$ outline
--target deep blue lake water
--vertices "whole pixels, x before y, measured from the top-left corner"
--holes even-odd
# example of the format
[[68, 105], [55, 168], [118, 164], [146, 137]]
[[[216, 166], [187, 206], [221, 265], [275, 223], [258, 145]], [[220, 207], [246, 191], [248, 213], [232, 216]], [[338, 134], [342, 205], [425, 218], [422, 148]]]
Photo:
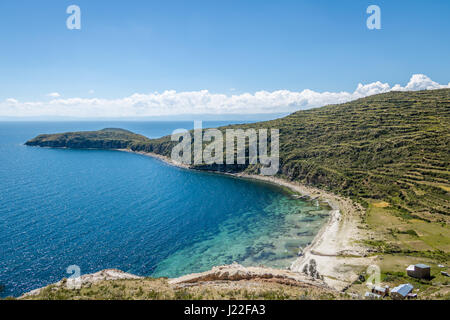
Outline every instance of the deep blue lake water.
[[[153, 138], [169, 134], [176, 128], [192, 129], [193, 122], [0, 122], [0, 285], [4, 287], [1, 296], [15, 296], [70, 276], [65, 270], [71, 265], [79, 266], [82, 274], [95, 272], [107, 268], [115, 268], [140, 275], [174, 277], [193, 272], [205, 271], [216, 265], [238, 262], [247, 265], [262, 265], [286, 268], [295, 258], [299, 247], [309, 243], [325, 221], [328, 211], [315, 203], [302, 201], [273, 185], [215, 174], [190, 171], [173, 167], [151, 157], [116, 151], [43, 149], [23, 146], [23, 143], [39, 134], [119, 127]], [[213, 127], [226, 124], [222, 122], [206, 122], [203, 127]]]

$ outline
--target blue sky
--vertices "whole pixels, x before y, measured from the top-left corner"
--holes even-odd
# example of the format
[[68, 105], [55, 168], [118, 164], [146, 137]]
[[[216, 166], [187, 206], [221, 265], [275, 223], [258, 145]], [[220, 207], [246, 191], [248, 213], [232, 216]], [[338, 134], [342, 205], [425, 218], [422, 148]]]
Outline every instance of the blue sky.
[[[424, 74], [438, 83], [448, 84], [450, 71], [449, 55], [450, 51], [450, 1], [361, 1], [357, 0], [323, 1], [265, 1], [261, 0], [217, 1], [161, 1], [39, 0], [1, 0], [0, 5], [0, 84], [0, 100], [12, 98], [22, 101], [45, 101], [47, 93], [57, 92], [63, 97], [118, 99], [137, 93], [147, 93], [174, 90], [178, 92], [206, 90], [227, 95], [281, 90], [300, 91], [307, 89], [316, 91], [353, 92], [358, 83], [380, 82], [406, 85], [413, 74]], [[82, 13], [82, 30], [66, 29], [66, 8], [72, 4], [79, 5]], [[382, 30], [368, 30], [366, 26], [366, 9], [371, 3], [381, 7]]]

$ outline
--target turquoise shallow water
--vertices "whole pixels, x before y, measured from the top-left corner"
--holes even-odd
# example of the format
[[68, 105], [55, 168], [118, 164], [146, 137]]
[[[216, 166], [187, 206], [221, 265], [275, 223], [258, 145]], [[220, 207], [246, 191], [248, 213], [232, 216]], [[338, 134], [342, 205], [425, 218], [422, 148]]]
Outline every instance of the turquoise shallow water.
[[[66, 268], [71, 265], [79, 265], [82, 274], [95, 272], [107, 268], [115, 268], [141, 275], [176, 277], [187, 273], [204, 271], [215, 265], [237, 262], [247, 265], [262, 265], [286, 268], [295, 258], [299, 247], [309, 243], [325, 221], [329, 212], [315, 203], [302, 201], [272, 185], [215, 174], [197, 172], [176, 168], [149, 157], [116, 151], [43, 149], [23, 146], [25, 141], [41, 133], [81, 130], [95, 130], [107, 127], [122, 127], [154, 138], [167, 134], [178, 128], [191, 129], [193, 123], [157, 122], [106, 123], [92, 122], [72, 123], [43, 123], [0, 123], [0, 283], [4, 288], [2, 296], [17, 295], [67, 277]], [[206, 123], [205, 126], [217, 126], [225, 123]]]

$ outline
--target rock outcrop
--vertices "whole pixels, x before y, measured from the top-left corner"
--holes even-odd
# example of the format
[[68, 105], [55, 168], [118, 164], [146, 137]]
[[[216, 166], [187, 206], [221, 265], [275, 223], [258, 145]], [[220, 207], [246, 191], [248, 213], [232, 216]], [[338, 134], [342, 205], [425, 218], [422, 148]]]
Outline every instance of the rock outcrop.
[[[101, 281], [122, 280], [127, 279], [131, 279], [135, 280], [137, 279], [141, 279], [142, 277], [127, 273], [117, 269], [107, 269], [91, 274], [86, 274], [74, 279], [64, 279], [58, 282], [53, 285], [55, 290], [64, 286], [67, 287], [74, 287], [82, 286], [88, 284], [94, 284]], [[36, 296], [40, 294], [42, 290], [47, 287], [43, 287], [29, 292], [24, 294], [21, 298], [29, 296]]]
[[313, 278], [301, 273], [284, 270], [261, 267], [244, 267], [236, 263], [235, 264], [214, 267], [210, 270], [205, 272], [186, 275], [181, 277], [169, 280], [169, 284], [174, 285], [178, 285], [217, 281], [229, 281], [252, 280], [257, 280], [274, 282], [282, 284], [287, 284], [299, 286], [311, 286], [323, 288], [328, 288], [328, 286], [321, 280]]

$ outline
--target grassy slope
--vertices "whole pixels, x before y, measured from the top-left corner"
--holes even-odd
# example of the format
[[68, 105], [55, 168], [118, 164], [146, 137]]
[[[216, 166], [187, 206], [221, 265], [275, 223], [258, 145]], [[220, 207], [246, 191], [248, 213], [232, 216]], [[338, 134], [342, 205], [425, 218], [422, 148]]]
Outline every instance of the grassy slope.
[[171, 286], [166, 279], [162, 278], [159, 279], [147, 278], [136, 280], [122, 280], [102, 281], [94, 284], [86, 285], [79, 289], [54, 288], [54, 286], [47, 286], [39, 295], [24, 298], [28, 300], [66, 300], [89, 299], [114, 300], [200, 300], [208, 299], [209, 300], [240, 300], [244, 299], [259, 300], [284, 300], [293, 299], [297, 300], [316, 299], [350, 299], [349, 295], [339, 293], [330, 289], [325, 289], [313, 287], [302, 287], [285, 284], [281, 284], [264, 281], [249, 281], [245, 280], [237, 281], [226, 281], [211, 283], [205, 283], [199, 286]]
[[324, 187], [359, 200], [372, 199], [381, 199], [400, 209], [407, 214], [422, 214], [433, 213], [450, 214], [449, 194], [439, 186], [449, 186], [450, 144], [450, 90], [407, 92], [396, 92], [374, 96], [341, 105], [303, 112], [298, 112], [280, 122], [285, 132], [295, 134], [296, 139], [282, 140], [283, 174], [294, 179]]
[[[450, 88], [441, 90], [412, 92], [394, 92], [372, 96], [347, 103], [298, 112], [281, 119], [253, 124], [235, 125], [219, 128], [223, 131], [229, 128], [280, 128], [280, 150], [281, 176], [293, 180], [323, 188], [352, 198], [366, 205], [371, 198], [385, 201], [410, 218], [418, 218], [444, 221], [450, 214], [450, 131]], [[147, 151], [169, 156], [174, 143], [167, 137], [159, 139], [135, 144], [131, 148], [140, 151]], [[225, 168], [206, 168], [234, 171], [258, 172], [258, 166], [243, 167], [229, 166]]]

